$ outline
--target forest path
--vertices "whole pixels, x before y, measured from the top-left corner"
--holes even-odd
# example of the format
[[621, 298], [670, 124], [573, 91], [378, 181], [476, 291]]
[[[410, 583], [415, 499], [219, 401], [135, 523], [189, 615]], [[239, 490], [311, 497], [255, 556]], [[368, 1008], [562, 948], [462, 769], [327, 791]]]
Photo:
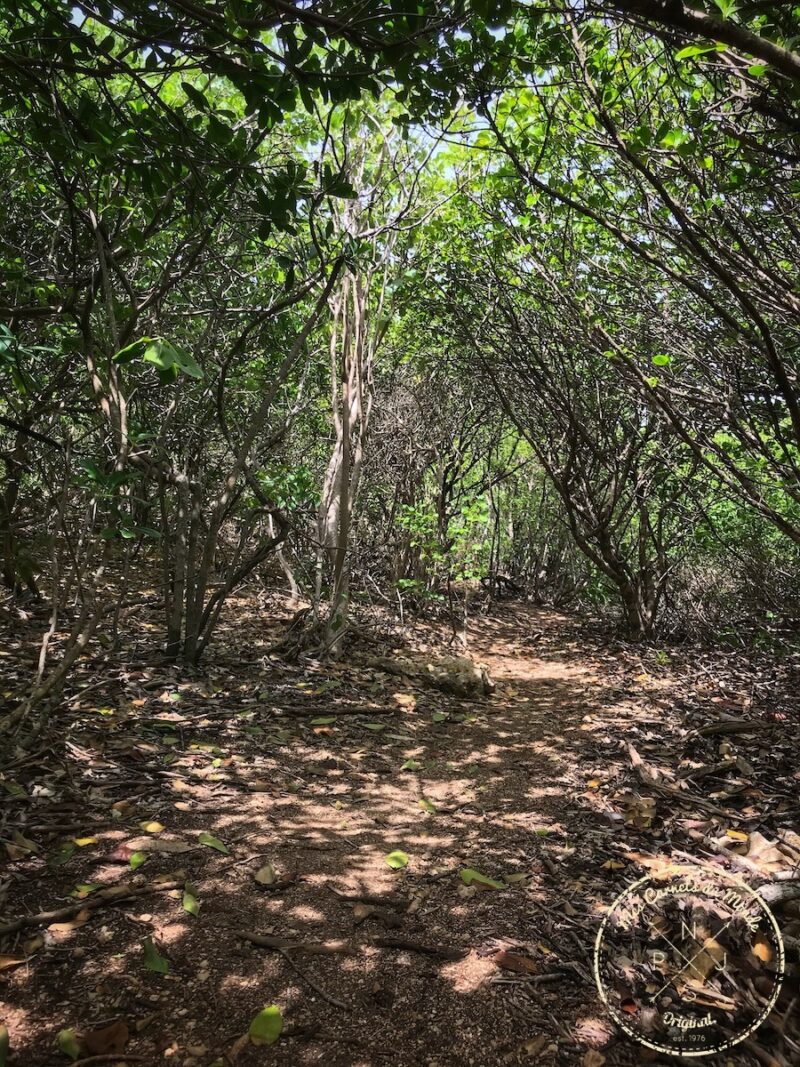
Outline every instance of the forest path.
[[[200, 679], [131, 664], [108, 679], [106, 690], [74, 701], [60, 759], [24, 764], [7, 775], [6, 841], [16, 828], [39, 852], [17, 845], [3, 913], [10, 918], [73, 903], [76, 914], [66, 921], [31, 923], [1, 949], [30, 962], [6, 970], [4, 1011], [18, 1065], [56, 1064], [55, 1035], [66, 1027], [83, 1034], [82, 1055], [111, 1053], [126, 1026], [125, 1052], [151, 1062], [206, 1067], [213, 1063], [369, 1066], [383, 1062], [434, 1067], [489, 1063], [624, 1064], [642, 1062], [642, 1049], [614, 1037], [591, 978], [591, 948], [602, 909], [643, 871], [635, 857], [661, 849], [666, 826], [684, 848], [693, 847], [681, 823], [705, 812], [660, 802], [656, 820], [637, 811], [638, 785], [624, 741], [633, 741], [647, 757], [676, 765], [687, 733], [679, 673], [654, 652], [594, 641], [570, 618], [513, 604], [469, 622], [469, 655], [485, 663], [496, 686], [491, 696], [468, 701], [375, 669], [373, 644], [360, 643], [343, 663], [291, 665], [264, 654], [274, 639], [243, 600], [217, 658]], [[449, 653], [439, 627], [420, 626], [387, 646], [425, 661]], [[252, 1018], [269, 1003], [282, 1008], [285, 1030], [277, 1044], [258, 1048], [246, 1039]], [[120, 883], [142, 893], [113, 906], [102, 901]], [[407, 865], [393, 871], [385, 858], [401, 851]], [[278, 938], [271, 946], [256, 945], [244, 935]], [[310, 942], [326, 951], [301, 951]]]

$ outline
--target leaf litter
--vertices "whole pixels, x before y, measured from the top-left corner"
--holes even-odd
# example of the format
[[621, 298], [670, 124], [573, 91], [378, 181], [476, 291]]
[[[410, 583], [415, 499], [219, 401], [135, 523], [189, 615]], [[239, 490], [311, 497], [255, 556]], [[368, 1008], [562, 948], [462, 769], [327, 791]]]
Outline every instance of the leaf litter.
[[[602, 910], [628, 883], [671, 859], [712, 862], [743, 876], [772, 900], [789, 946], [800, 941], [797, 700], [783, 665], [682, 649], [664, 660], [552, 613], [504, 606], [503, 614], [474, 622], [472, 641], [496, 688], [470, 700], [431, 686], [422, 673], [403, 678], [377, 667], [372, 646], [333, 668], [254, 658], [244, 666], [236, 637], [199, 679], [185, 680], [170, 670], [134, 667], [108, 679], [96, 702], [69, 720], [59, 760], [34, 760], [3, 778], [3, 815], [10, 873], [0, 887], [3, 921], [0, 959], [9, 1007], [9, 1047], [24, 1049], [25, 1063], [50, 1065], [61, 1033], [73, 1034], [61, 1056], [170, 1054], [193, 1067], [257, 1053], [311, 1064], [322, 1047], [330, 1064], [374, 1060], [391, 1040], [399, 1063], [416, 1063], [419, 1034], [431, 1062], [497, 1061], [602, 1064], [637, 1064], [640, 1050], [618, 1045], [590, 977], [591, 945]], [[779, 1066], [791, 1063], [798, 1022], [785, 1001], [774, 1010], [775, 1026], [757, 1034]], [[446, 659], [445, 634], [420, 623], [405, 658]], [[32, 1019], [21, 1026], [32, 972], [44, 991]], [[369, 961], [369, 971], [342, 967], [346, 959]], [[524, 635], [542, 631], [533, 657]], [[249, 602], [241, 600], [240, 626], [248, 623]], [[263, 1005], [264, 980], [276, 1000]]]

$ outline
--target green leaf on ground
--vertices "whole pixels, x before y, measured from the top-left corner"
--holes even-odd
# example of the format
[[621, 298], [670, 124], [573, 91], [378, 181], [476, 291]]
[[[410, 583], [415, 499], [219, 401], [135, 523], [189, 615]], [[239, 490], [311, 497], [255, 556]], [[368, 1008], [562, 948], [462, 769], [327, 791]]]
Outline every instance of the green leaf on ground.
[[281, 1010], [278, 1006], [273, 1004], [265, 1007], [254, 1017], [250, 1024], [248, 1035], [251, 1043], [255, 1045], [273, 1045], [278, 1039], [283, 1029], [283, 1019]]
[[148, 853], [137, 851], [130, 856], [129, 863], [131, 869], [135, 870], [144, 864], [148, 858]]
[[474, 869], [469, 868], [465, 868], [460, 871], [460, 876], [463, 883], [468, 886], [475, 884], [496, 889], [501, 889], [505, 888], [504, 883], [494, 880]]
[[146, 968], [157, 973], [166, 974], [169, 972], [169, 962], [165, 957], [161, 956], [155, 947], [151, 937], [144, 939], [142, 944], [144, 952], [144, 960]]
[[198, 840], [203, 844], [224, 854], [229, 854], [229, 850], [222, 841], [210, 834], [204, 831], [199, 836]]
[[75, 852], [77, 845], [73, 842], [69, 842], [64, 844], [54, 853], [47, 859], [50, 866], [60, 866], [65, 864], [71, 859]]
[[199, 914], [200, 904], [196, 894], [197, 892], [194, 886], [190, 883], [186, 883], [184, 889], [182, 900], [183, 909], [190, 914], [196, 916]]
[[70, 896], [76, 899], [83, 899], [101, 887], [101, 883], [78, 883], [70, 894]]
[[420, 769], [422, 765], [417, 761], [412, 758], [407, 760], [402, 764], [400, 768], [401, 770], [416, 771]]
[[80, 1055], [80, 1048], [75, 1030], [68, 1028], [60, 1031], [57, 1037], [57, 1045], [60, 1051], [72, 1060], [77, 1060]]
[[322, 716], [310, 720], [310, 726], [323, 726], [332, 724], [336, 722], [336, 716]]
[[385, 856], [385, 862], [391, 869], [398, 870], [404, 868], [408, 865], [409, 859], [408, 855], [401, 850], [394, 850]]

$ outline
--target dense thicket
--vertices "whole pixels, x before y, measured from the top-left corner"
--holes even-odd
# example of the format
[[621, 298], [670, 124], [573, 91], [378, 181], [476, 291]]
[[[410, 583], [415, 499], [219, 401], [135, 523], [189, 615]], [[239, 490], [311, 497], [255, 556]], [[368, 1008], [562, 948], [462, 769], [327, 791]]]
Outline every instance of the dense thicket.
[[[494, 3], [248, 3], [71, 4], [36, 0], [5, 14], [0, 32], [0, 180], [3, 195], [0, 386], [2, 580], [11, 604], [42, 596], [52, 612], [38, 664], [13, 717], [58, 689], [75, 658], [99, 639], [115, 644], [144, 598], [162, 603], [163, 626], [147, 640], [171, 658], [194, 664], [208, 646], [229, 594], [256, 575], [285, 585], [314, 606], [305, 646], [318, 654], [340, 652], [353, 596], [371, 597], [405, 609], [452, 602], [454, 584], [465, 579], [559, 603], [607, 604], [635, 632], [748, 638], [791, 628], [800, 614], [800, 396], [798, 392], [797, 183], [800, 146], [798, 8], [786, 4]], [[48, 657], [49, 636], [67, 629], [58, 659]]]

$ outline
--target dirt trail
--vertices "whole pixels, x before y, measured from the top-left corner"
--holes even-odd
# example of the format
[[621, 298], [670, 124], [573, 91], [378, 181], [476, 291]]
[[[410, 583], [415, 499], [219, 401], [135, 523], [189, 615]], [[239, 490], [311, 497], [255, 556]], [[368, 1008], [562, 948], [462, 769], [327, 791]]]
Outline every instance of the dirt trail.
[[[90, 1034], [120, 1019], [131, 1032], [124, 1051], [147, 1062], [206, 1067], [212, 1063], [370, 1066], [381, 1062], [438, 1067], [503, 1063], [622, 1064], [642, 1062], [642, 1049], [612, 1035], [590, 974], [592, 941], [602, 907], [641, 871], [623, 857], [632, 845], [603, 792], [605, 783], [631, 772], [619, 740], [620, 724], [657, 722], [662, 685], [654, 677], [648, 711], [629, 699], [622, 675], [583, 643], [571, 623], [558, 615], [509, 606], [500, 617], [480, 617], [471, 625], [469, 654], [486, 663], [497, 688], [489, 698], [463, 700], [377, 672], [357, 650], [348, 664], [299, 668], [261, 660], [263, 642], [242, 643], [238, 665], [218, 663], [203, 680], [171, 681], [128, 670], [100, 705], [87, 701], [54, 774], [45, 762], [8, 772], [27, 800], [5, 808], [41, 852], [17, 854], [3, 913], [9, 917], [65, 905], [76, 885], [97, 885], [86, 899], [121, 881], [146, 889], [161, 874], [189, 881], [200, 908], [196, 915], [184, 910], [182, 890], [158, 891], [78, 916], [75, 926], [47, 931], [28, 962], [3, 974], [6, 1019], [15, 1065], [68, 1063], [53, 1043], [63, 1027]], [[258, 1010], [276, 1003], [284, 1015], [284, 1034], [272, 1047], [254, 1047], [244, 1036]], [[147, 937], [170, 966], [167, 975], [146, 969], [143, 945]], [[420, 627], [414, 642], [425, 656], [442, 650], [440, 637]], [[241, 934], [280, 938], [284, 952], [254, 944]], [[13, 956], [38, 929], [33, 925], [2, 949]], [[497, 886], [464, 885], [463, 869], [478, 871]], [[398, 849], [409, 857], [405, 869], [391, 870], [384, 858]], [[253, 873], [271, 864], [274, 884], [258, 884]], [[326, 945], [326, 952], [292, 951], [298, 942]], [[113, 1051], [91, 1037], [82, 1054]], [[149, 857], [132, 872], [131, 852]], [[217, 848], [199, 841], [203, 831], [217, 839]]]

